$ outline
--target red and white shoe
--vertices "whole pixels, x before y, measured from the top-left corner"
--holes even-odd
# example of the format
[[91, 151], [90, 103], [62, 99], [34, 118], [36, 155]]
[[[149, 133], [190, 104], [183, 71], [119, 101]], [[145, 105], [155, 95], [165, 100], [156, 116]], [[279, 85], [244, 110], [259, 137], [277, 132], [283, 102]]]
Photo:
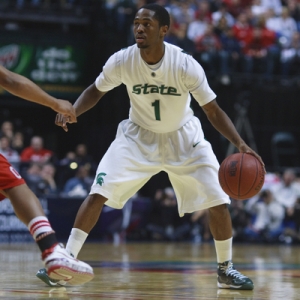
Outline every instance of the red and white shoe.
[[94, 275], [92, 267], [84, 262], [81, 261], [74, 258], [59, 244], [52, 248], [47, 250], [42, 253], [42, 259], [44, 263], [49, 277], [55, 280], [63, 281], [71, 285], [81, 285], [93, 279]]

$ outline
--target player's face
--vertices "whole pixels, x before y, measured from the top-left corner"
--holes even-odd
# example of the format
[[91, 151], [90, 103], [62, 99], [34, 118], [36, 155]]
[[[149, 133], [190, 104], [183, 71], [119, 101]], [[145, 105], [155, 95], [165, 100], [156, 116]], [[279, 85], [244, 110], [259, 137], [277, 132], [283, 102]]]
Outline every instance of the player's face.
[[147, 48], [154, 45], [162, 42], [165, 34], [167, 30], [167, 26], [159, 27], [159, 21], [153, 17], [156, 12], [146, 9], [140, 9], [137, 13], [134, 20], [134, 25], [133, 30], [136, 42], [139, 48]]

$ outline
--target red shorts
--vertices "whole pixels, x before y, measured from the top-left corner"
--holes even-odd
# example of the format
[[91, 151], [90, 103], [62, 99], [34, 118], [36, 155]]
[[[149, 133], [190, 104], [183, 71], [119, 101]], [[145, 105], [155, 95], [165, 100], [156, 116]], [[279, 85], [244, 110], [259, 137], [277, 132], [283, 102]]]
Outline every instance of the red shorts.
[[[0, 154], [0, 191], [11, 188], [24, 184], [26, 184], [24, 180], [16, 170], [12, 167], [4, 156]], [[0, 193], [0, 201], [6, 198], [1, 192]]]

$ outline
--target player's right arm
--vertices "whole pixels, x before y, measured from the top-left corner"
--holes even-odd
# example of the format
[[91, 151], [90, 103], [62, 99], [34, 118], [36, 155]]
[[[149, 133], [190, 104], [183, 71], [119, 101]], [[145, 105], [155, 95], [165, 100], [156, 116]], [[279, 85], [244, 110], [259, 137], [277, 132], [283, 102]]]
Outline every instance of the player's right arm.
[[98, 102], [106, 93], [101, 91], [97, 89], [95, 83], [94, 83], [89, 86], [89, 87], [85, 89], [73, 105], [75, 109], [77, 118], [79, 116], [90, 109], [95, 106]]
[[[96, 105], [99, 101], [106, 93], [107, 92], [102, 92], [98, 90], [95, 84], [96, 83], [92, 83], [89, 87], [85, 89], [75, 102], [73, 106], [75, 110], [76, 116], [77, 117], [79, 116], [90, 109]], [[61, 126], [66, 132], [68, 131], [66, 118], [62, 115], [61, 114], [57, 114], [56, 118], [55, 123], [57, 126]]]
[[[82, 114], [90, 109], [96, 105], [99, 101], [108, 91], [121, 84], [121, 80], [119, 62], [120, 59], [117, 53], [116, 53], [110, 57], [103, 68], [103, 71], [100, 73], [95, 82], [85, 89], [81, 94], [76, 101], [73, 106], [76, 112], [76, 118]], [[62, 127], [66, 131], [68, 131], [66, 119], [62, 115], [58, 114], [56, 117], [55, 124]]]

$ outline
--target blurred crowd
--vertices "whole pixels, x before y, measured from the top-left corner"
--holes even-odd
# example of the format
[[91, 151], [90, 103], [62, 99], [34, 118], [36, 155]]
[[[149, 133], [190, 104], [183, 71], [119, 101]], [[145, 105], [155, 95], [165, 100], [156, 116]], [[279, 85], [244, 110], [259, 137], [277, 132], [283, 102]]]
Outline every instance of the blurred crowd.
[[[67, 152], [64, 157], [60, 158], [50, 149], [45, 148], [43, 137], [32, 134], [27, 145], [23, 132], [15, 130], [13, 122], [5, 121], [1, 124], [0, 133], [0, 151], [23, 177], [29, 186], [38, 197], [44, 197], [80, 198], [85, 198], [88, 194], [96, 172], [97, 164], [89, 153], [87, 145], [83, 143], [78, 144], [75, 148]], [[235, 240], [243, 242], [294, 243], [300, 243], [300, 180], [294, 168], [287, 168], [281, 173], [267, 173], [263, 187], [260, 193], [253, 198], [242, 201], [233, 199], [229, 207], [233, 224], [233, 235]], [[127, 225], [122, 228], [122, 235], [126, 236], [126, 230], [129, 237], [135, 235], [137, 239], [145, 239], [157, 241], [191, 241], [197, 243], [212, 241], [209, 225], [209, 217], [208, 210], [199, 211], [179, 217], [176, 195], [172, 187], [169, 186], [156, 190], [147, 210], [134, 217], [136, 223], [142, 223], [136, 220], [142, 220], [143, 226], [139, 224], [133, 226], [130, 214], [132, 207], [132, 203], [139, 195], [135, 195], [129, 202], [130, 210], [126, 206], [124, 211], [127, 219]], [[134, 226], [134, 232], [130, 232]]]
[[8, 8], [12, 9], [14, 8], [18, 10], [25, 10], [29, 9], [34, 10], [48, 10], [65, 11], [72, 10], [76, 8], [80, 8], [82, 9], [87, 8], [91, 5], [93, 1], [91, 0], [12, 0], [14, 1], [11, 0], [7, 1], [2, 1], [2, 7], [4, 8]]
[[1, 124], [0, 135], [0, 154], [6, 157], [12, 165], [21, 175], [26, 181], [28, 185], [38, 197], [44, 196], [51, 197], [83, 197], [87, 196], [91, 185], [93, 181], [96, 170], [97, 164], [88, 152], [87, 144], [81, 143], [74, 148], [67, 152], [64, 157], [59, 158], [53, 150], [49, 149], [44, 146], [44, 138], [34, 134], [28, 138], [29, 142], [27, 143], [23, 131], [15, 130], [13, 121], [5, 121]]
[[[166, 37], [166, 41], [179, 46], [198, 60], [203, 67], [209, 79], [215, 80], [224, 85], [232, 84], [233, 78], [250, 85], [254, 80], [258, 83], [272, 82], [282, 84], [283, 86], [300, 85], [300, 4], [298, 0], [102, 0], [61, 0], [57, 1], [49, 0], [15, 0], [2, 3], [0, 8], [15, 9], [25, 13], [30, 9], [37, 12], [41, 11], [50, 13], [63, 12], [76, 15], [86, 12], [92, 16], [101, 6], [104, 12], [101, 17], [105, 23], [105, 32], [101, 31], [99, 34], [114, 37], [110, 44], [114, 44], [116, 50], [134, 43], [132, 28], [134, 16], [139, 7], [147, 3], [158, 3], [167, 8], [171, 16], [171, 24], [170, 29]], [[103, 3], [102, 7], [99, 3]]]
[[[287, 168], [282, 174], [270, 173], [266, 175], [265, 182], [263, 187], [259, 194], [252, 198], [243, 201], [234, 199], [229, 206], [233, 224], [233, 235], [235, 240], [242, 242], [300, 244], [300, 179], [292, 168]], [[209, 218], [207, 210], [198, 211], [180, 218], [178, 214], [178, 210], [175, 192], [170, 186], [163, 190], [157, 190], [156, 194], [152, 202], [152, 211], [147, 228], [150, 233], [150, 238], [154, 240], [170, 240], [175, 241], [186, 240], [190, 240], [196, 243], [204, 241], [212, 241], [212, 237], [209, 229]]]
[[171, 26], [166, 41], [179, 46], [192, 55], [198, 60], [205, 70], [209, 78], [218, 78], [219, 82], [225, 85], [230, 84], [233, 76], [238, 74], [238, 78], [242, 79], [246, 82], [253, 80], [252, 74], [262, 82], [275, 80], [284, 85], [292, 84], [291, 77], [296, 77], [300, 75], [300, 3], [296, 0], [159, 0], [155, 1], [139, 0], [106, 0], [106, 10], [107, 18], [112, 30], [116, 30], [117, 36], [121, 46], [134, 44], [134, 39], [131, 28], [134, 15], [138, 8], [146, 3], [155, 2], [166, 7], [171, 15]]

